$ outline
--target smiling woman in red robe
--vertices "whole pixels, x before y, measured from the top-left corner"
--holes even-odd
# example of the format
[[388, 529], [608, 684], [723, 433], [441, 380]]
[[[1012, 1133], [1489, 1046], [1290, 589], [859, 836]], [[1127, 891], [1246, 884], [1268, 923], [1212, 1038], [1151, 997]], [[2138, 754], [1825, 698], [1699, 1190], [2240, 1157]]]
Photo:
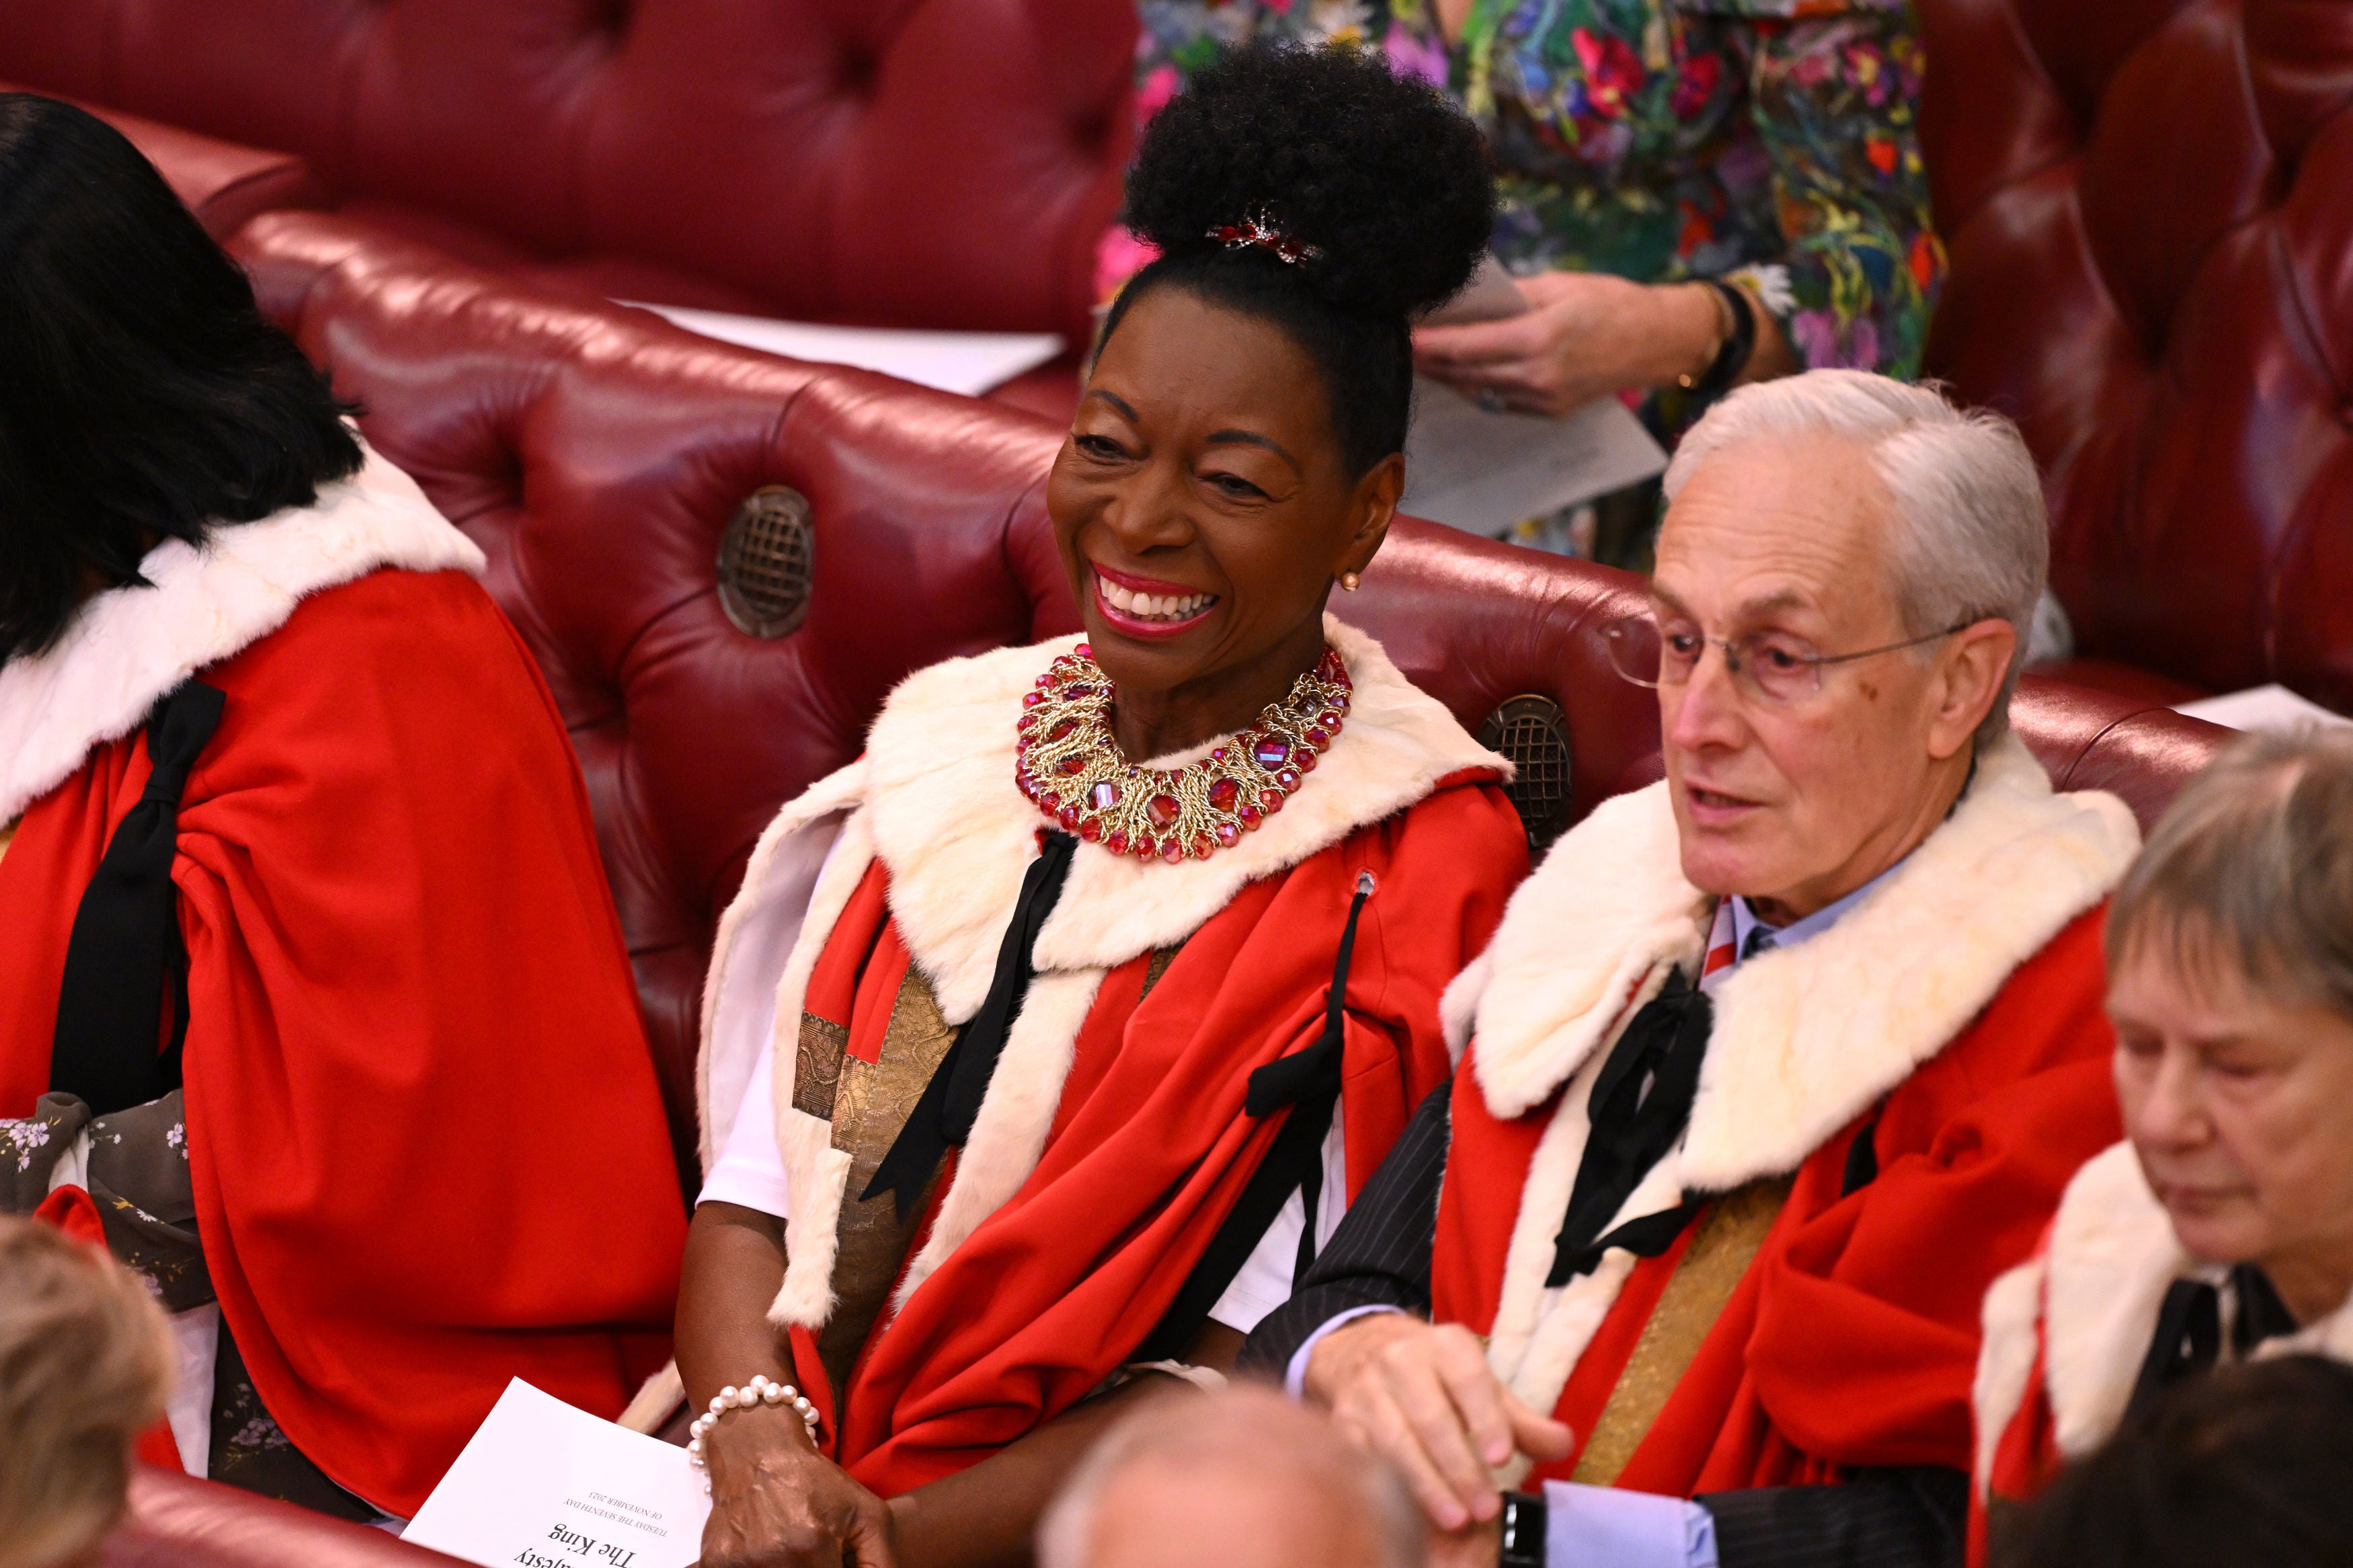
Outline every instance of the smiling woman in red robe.
[[1049, 509], [1087, 635], [944, 664], [912, 676], [886, 703], [862, 759], [790, 805], [764, 837], [721, 932], [704, 1007], [705, 1185], [688, 1254], [678, 1352], [714, 1492], [705, 1563], [976, 1563], [1022, 1559], [1039, 1506], [1084, 1439], [1125, 1402], [1224, 1366], [1448, 1068], [1437, 1004], [1451, 973], [1482, 948], [1525, 861], [1524, 833], [1499, 788], [1507, 767], [1324, 605], [1372, 560], [1400, 494], [1410, 380], [1409, 314], [1460, 288], [1483, 244], [1491, 194], [1475, 131], [1433, 94], [1348, 55], [1242, 53], [1156, 121], [1130, 184], [1130, 221], [1164, 250], [1115, 307], [1049, 489]]
[[17, 93], [0, 100], [0, 1207], [32, 1209], [69, 1185], [97, 1195], [109, 1241], [174, 1310], [182, 1362], [172, 1426], [187, 1468], [353, 1518], [412, 1514], [512, 1376], [609, 1415], [660, 1355], [684, 1219], [655, 1083], [575, 766], [546, 689], [517, 637], [474, 580], [482, 557], [400, 471], [365, 449], [295, 346], [259, 318], [248, 285], [126, 141], [79, 110]]

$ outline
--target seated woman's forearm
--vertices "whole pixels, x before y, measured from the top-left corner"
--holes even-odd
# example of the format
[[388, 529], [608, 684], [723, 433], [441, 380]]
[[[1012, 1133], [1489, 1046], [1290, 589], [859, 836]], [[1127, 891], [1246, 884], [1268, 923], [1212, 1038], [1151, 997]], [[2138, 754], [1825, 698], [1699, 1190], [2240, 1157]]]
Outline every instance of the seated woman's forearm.
[[[1109, 1426], [1150, 1399], [1184, 1396], [1186, 1389], [1174, 1378], [1145, 1373], [1105, 1394], [1088, 1399], [985, 1459], [955, 1474], [893, 1499], [894, 1535], [900, 1568], [1016, 1568], [1029, 1562], [1038, 1520], [1081, 1456]], [[1190, 1364], [1229, 1371], [1243, 1342], [1240, 1333], [1214, 1321], [1206, 1325], [1187, 1351]]]
[[688, 1237], [675, 1322], [675, 1357], [690, 1403], [700, 1411], [723, 1386], [740, 1385], [758, 1373], [782, 1384], [796, 1382], [786, 1341], [767, 1322], [766, 1310], [782, 1283], [785, 1266], [781, 1220], [757, 1211], [724, 1203], [705, 1203], [696, 1209]]

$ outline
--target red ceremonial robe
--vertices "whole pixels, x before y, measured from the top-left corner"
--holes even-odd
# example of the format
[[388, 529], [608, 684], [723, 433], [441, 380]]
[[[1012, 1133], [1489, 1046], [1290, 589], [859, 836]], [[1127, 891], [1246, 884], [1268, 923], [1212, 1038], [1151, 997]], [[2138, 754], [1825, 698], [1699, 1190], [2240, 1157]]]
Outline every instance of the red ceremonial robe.
[[222, 721], [185, 783], [174, 870], [189, 969], [184, 1078], [197, 1226], [222, 1312], [262, 1400], [296, 1446], [340, 1485], [397, 1516], [414, 1512], [512, 1376], [609, 1416], [663, 1357], [684, 1227], [674, 1163], [580, 779], [552, 699], [522, 642], [470, 575], [481, 557], [403, 475], [373, 454], [361, 477], [324, 489], [316, 506], [222, 530], [205, 552], [167, 542], [143, 565], [155, 588], [119, 588], [90, 602], [57, 648], [0, 667], [0, 822], [24, 813], [0, 866], [0, 1115], [25, 1117], [46, 1087], [66, 946], [84, 889], [150, 772], [141, 723], [154, 699], [190, 672], [227, 694]]
[[[1560, 843], [1514, 901], [1488, 956], [1448, 996], [1450, 1022], [1477, 1035], [1454, 1090], [1452, 1136], [1434, 1250], [1433, 1315], [1489, 1335], [1491, 1364], [1520, 1397], [1571, 1424], [1578, 1451], [1538, 1474], [1669, 1494], [1837, 1479], [1847, 1467], [1968, 1464], [1968, 1394], [1983, 1286], [2029, 1251], [2057, 1193], [2080, 1162], [2116, 1134], [2114, 1107], [2086, 1119], [2053, 1083], [2105, 1081], [2110, 1038], [2102, 1009], [2101, 904], [2138, 843], [2133, 818], [2112, 796], [2053, 795], [2039, 766], [2014, 739], [1987, 754], [1963, 803], [1870, 897], [1820, 935], [1744, 963], [1715, 990], [1713, 1030], [1685, 1141], [1645, 1177], [1612, 1224], [1674, 1206], [1686, 1192], [1718, 1196], [1659, 1258], [1612, 1249], [1593, 1272], [1550, 1291], [1544, 1283], [1587, 1133], [1587, 1098], [1619, 1029], [1676, 966], [1695, 976], [1713, 903], [1683, 879], [1666, 785], [1609, 803]], [[1868, 1129], [1878, 1170], [1867, 1184], [1845, 1194], [1852, 1142]]]
[[[2175, 1281], [2194, 1277], [2220, 1286], [2229, 1268], [2202, 1262], [2183, 1250], [2129, 1143], [2119, 1142], [2085, 1164], [2069, 1184], [2035, 1257], [1998, 1279], [1983, 1301], [1983, 1347], [1976, 1379], [1976, 1465], [1970, 1541], [1971, 1562], [1983, 1563], [1986, 1506], [2035, 1497], [2065, 1462], [2083, 1458], [2105, 1442], [2123, 1419], [2151, 1344], [2165, 1296]], [[2263, 1342], [2253, 1352], [2258, 1358], [2307, 1352], [2353, 1363], [2353, 1300], [2291, 1337]]]
[[[962, 1469], [1069, 1408], [1119, 1368], [1166, 1310], [1290, 1113], [1250, 1119], [1243, 1106], [1251, 1071], [1320, 1037], [1340, 934], [1361, 875], [1373, 877], [1347, 974], [1342, 1114], [1351, 1196], [1450, 1066], [1437, 1016], [1444, 984], [1483, 944], [1526, 860], [1520, 822], [1495, 784], [1508, 765], [1474, 744], [1440, 705], [1409, 686], [1367, 637], [1326, 621], [1356, 683], [1348, 721], [1299, 795], [1238, 845], [1201, 861], [1139, 863], [1083, 842], [1034, 950], [1039, 968], [965, 1146], [948, 1164], [884, 1309], [838, 1396], [817, 1344], [836, 1304], [836, 1234], [849, 1194], [828, 1122], [795, 1106], [796, 1052], [805, 1024], [846, 1029], [848, 1057], [876, 1061], [911, 966], [928, 983], [944, 1023], [967, 1020], [982, 1000], [1043, 817], [1014, 789], [1012, 741], [1021, 694], [1071, 639], [934, 666], [902, 686], [873, 729], [868, 756], [795, 803], [762, 839], [741, 898], [723, 923], [706, 1002], [706, 1161], [727, 1134], [709, 1112], [739, 1102], [755, 1049], [775, 1049], [776, 1102], [743, 1112], [775, 1115], [788, 1181], [786, 1282], [769, 1316], [791, 1331], [801, 1384], [820, 1399], [824, 1447], [864, 1483], [890, 1496]], [[808, 874], [829, 837], [838, 847], [812, 896]]]

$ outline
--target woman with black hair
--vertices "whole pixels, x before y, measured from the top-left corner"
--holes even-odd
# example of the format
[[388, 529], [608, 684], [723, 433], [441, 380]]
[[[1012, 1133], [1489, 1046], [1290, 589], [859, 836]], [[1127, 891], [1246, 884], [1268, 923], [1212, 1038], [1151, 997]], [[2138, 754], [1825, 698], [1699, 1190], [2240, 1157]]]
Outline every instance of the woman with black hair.
[[661, 1345], [682, 1227], [666, 1127], [575, 763], [536, 667], [475, 579], [483, 557], [401, 471], [367, 450], [301, 352], [259, 314], [249, 284], [125, 139], [81, 110], [27, 94], [0, 94], [0, 1209], [95, 1203], [111, 1246], [174, 1314], [180, 1360], [171, 1426], [187, 1469], [353, 1518], [411, 1515], [512, 1376], [613, 1415]]
[[1163, 250], [1113, 310], [1049, 489], [1049, 509], [1086, 635], [945, 663], [910, 678], [873, 725], [866, 756], [789, 805], [763, 837], [715, 947], [702, 1060], [707, 1179], [691, 1230], [679, 1316], [679, 1362], [713, 1491], [705, 1563], [1021, 1562], [1041, 1505], [1084, 1441], [1127, 1402], [1228, 1366], [1243, 1333], [1277, 1303], [1423, 1096], [1448, 1075], [1439, 995], [1485, 940], [1525, 861], [1523, 831], [1498, 786], [1507, 768], [1324, 605], [1334, 585], [1352, 590], [1381, 543], [1402, 487], [1414, 313], [1460, 289], [1485, 242], [1492, 193], [1476, 131], [1437, 94], [1360, 57], [1270, 49], [1234, 55], [1156, 121], [1129, 182], [1129, 222]]

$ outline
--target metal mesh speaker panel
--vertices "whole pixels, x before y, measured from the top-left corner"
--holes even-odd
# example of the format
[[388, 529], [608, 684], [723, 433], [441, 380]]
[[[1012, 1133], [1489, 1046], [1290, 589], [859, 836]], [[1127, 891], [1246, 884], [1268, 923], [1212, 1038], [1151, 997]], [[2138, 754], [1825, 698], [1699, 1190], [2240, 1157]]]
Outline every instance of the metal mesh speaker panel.
[[1517, 772], [1505, 792], [1521, 817], [1532, 856], [1541, 854], [1566, 826], [1571, 794], [1571, 762], [1563, 710], [1551, 697], [1525, 693], [1504, 700], [1483, 721], [1478, 737], [1482, 744], [1513, 761]]
[[807, 498], [786, 486], [768, 486], [754, 491], [741, 503], [722, 536], [717, 563], [717, 584], [722, 607], [731, 623], [748, 635], [765, 639], [781, 637], [796, 630], [806, 617], [811, 584], [814, 548], [812, 512]]

